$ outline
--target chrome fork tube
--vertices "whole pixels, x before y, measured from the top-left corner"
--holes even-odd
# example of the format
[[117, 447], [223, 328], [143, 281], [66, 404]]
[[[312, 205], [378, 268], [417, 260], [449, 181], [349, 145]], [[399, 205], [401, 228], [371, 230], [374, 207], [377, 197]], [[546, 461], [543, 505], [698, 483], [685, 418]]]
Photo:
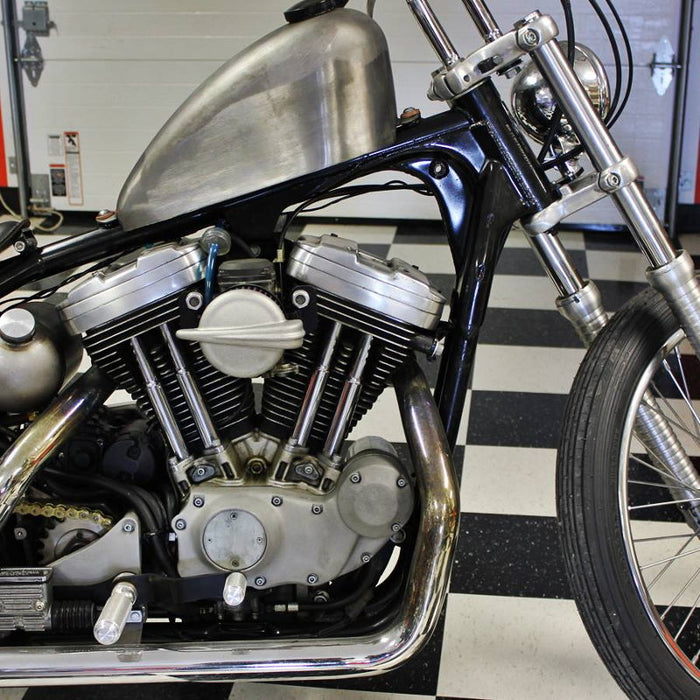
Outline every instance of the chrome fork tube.
[[503, 35], [495, 19], [486, 4], [483, 0], [462, 0], [462, 1], [471, 17], [478, 30], [486, 42], [490, 42]]
[[552, 89], [558, 103], [580, 138], [601, 178], [601, 185], [611, 195], [650, 264], [647, 275], [651, 284], [663, 294], [684, 329], [698, 357], [700, 357], [700, 284], [696, 277], [692, 260], [686, 252], [676, 252], [663, 227], [636, 180], [625, 181], [621, 175], [625, 160], [598, 113], [590, 101], [556, 40], [550, 40], [532, 51], [533, 59]]
[[[559, 105], [584, 145], [595, 168], [601, 173], [615, 168], [623, 160], [623, 156], [595, 108], [590, 101], [556, 40], [551, 40], [533, 50], [531, 54], [540, 71], [551, 86]], [[664, 265], [675, 259], [676, 254], [662, 226], [637, 182], [632, 182], [611, 193], [613, 198], [636, 238], [638, 244], [654, 268]]]
[[415, 467], [421, 510], [418, 532], [403, 600], [396, 616], [381, 628], [362, 636], [329, 638], [279, 639], [158, 644], [142, 644], [135, 647], [105, 647], [93, 645], [38, 646], [27, 653], [27, 647], [1, 647], [0, 652], [0, 685], [9, 686], [46, 684], [69, 681], [73, 683], [175, 680], [218, 680], [305, 679], [322, 676], [369, 675], [391, 670], [409, 659], [427, 642], [438, 620], [446, 595], [456, 540], [460, 512], [458, 490], [449, 447], [429, 385], [416, 363], [412, 362], [397, 372], [394, 382], [400, 412]]
[[444, 28], [435, 14], [427, 0], [407, 0], [408, 5], [429, 42], [433, 47], [441, 62], [447, 67], [451, 66], [458, 61], [460, 57], [456, 48], [448, 36]]
[[559, 292], [556, 304], [559, 311], [572, 325], [587, 348], [608, 320], [608, 316], [604, 309], [600, 293], [595, 283], [589, 280], [584, 281], [560, 240], [555, 234], [548, 232], [534, 235], [527, 234], [529, 242], [543, 267]]
[[54, 401], [48, 408], [43, 411], [11, 446], [0, 459], [0, 527], [5, 524], [8, 517], [43, 463], [56, 452], [65, 441], [73, 435], [87, 417], [107, 399], [113, 390], [113, 386], [106, 376], [96, 368], [92, 368], [69, 385]]

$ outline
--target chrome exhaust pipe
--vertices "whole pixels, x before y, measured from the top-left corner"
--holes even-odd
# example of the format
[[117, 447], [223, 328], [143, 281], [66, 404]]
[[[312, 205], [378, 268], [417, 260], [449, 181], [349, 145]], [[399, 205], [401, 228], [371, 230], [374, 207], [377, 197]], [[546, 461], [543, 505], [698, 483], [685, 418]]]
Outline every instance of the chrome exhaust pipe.
[[93, 368], [72, 382], [41, 414], [8, 449], [0, 460], [0, 528], [5, 524], [12, 511], [41, 466], [72, 435], [88, 416], [108, 398], [113, 389], [112, 384], [100, 370]]
[[404, 599], [396, 617], [383, 628], [364, 636], [321, 639], [280, 639], [226, 642], [182, 643], [114, 647], [84, 646], [13, 648], [0, 648], [0, 686], [46, 685], [64, 682], [87, 684], [91, 683], [156, 682], [170, 680], [213, 681], [284, 679], [370, 675], [388, 671], [411, 658], [429, 638], [434, 629], [446, 596], [456, 540], [459, 516], [458, 490], [449, 448], [438, 412], [425, 377], [414, 362], [400, 371], [394, 382], [404, 427], [413, 458], [422, 508], [420, 524]]

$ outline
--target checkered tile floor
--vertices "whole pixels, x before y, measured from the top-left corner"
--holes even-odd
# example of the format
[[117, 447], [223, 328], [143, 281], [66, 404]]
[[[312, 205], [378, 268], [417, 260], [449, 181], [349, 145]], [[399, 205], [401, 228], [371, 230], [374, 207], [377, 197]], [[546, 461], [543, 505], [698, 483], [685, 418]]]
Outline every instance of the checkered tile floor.
[[[578, 338], [554, 309], [554, 292], [520, 231], [512, 232], [498, 268], [456, 453], [456, 464], [461, 476], [462, 513], [459, 544], [446, 610], [428, 647], [410, 664], [393, 673], [368, 679], [292, 685], [250, 684], [123, 686], [96, 688], [30, 689], [25, 700], [76, 698], [185, 699], [193, 698], [251, 700], [394, 700], [416, 698], [467, 698], [485, 700], [563, 698], [604, 700], [623, 697], [597, 657], [580, 622], [566, 580], [556, 533], [554, 487], [555, 453], [567, 391], [583, 354]], [[386, 257], [399, 257], [418, 264], [445, 294], [451, 290], [450, 257], [437, 227], [409, 222], [398, 227], [313, 224], [304, 229], [310, 233], [332, 232], [358, 241], [367, 250]], [[582, 273], [597, 281], [610, 311], [644, 287], [644, 263], [632, 244], [619, 234], [562, 233], [562, 238]], [[404, 441], [391, 391], [386, 393], [352, 435], [380, 434], [395, 442]], [[23, 690], [0, 691], [0, 700], [22, 698]], [[700, 253], [693, 237], [681, 242], [693, 253]], [[434, 382], [435, 368], [428, 368]]]

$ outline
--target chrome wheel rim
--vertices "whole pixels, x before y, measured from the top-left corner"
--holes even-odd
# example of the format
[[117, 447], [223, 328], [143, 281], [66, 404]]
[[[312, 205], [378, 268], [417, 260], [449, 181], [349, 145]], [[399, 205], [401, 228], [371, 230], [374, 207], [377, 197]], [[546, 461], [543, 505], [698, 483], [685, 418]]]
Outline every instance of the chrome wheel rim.
[[[646, 369], [637, 387], [625, 420], [619, 462], [618, 503], [625, 549], [639, 597], [652, 624], [670, 652], [690, 676], [700, 683], [700, 518], [700, 490], [696, 475], [700, 468], [700, 366], [685, 339], [683, 332], [679, 330], [668, 341]], [[669, 467], [669, 461], [659, 456], [662, 452], [658, 445], [667, 443], [668, 439], [654, 442], [642, 429], [642, 417], [658, 418], [678, 439], [694, 467], [695, 475]], [[677, 465], [685, 457], [674, 459]]]

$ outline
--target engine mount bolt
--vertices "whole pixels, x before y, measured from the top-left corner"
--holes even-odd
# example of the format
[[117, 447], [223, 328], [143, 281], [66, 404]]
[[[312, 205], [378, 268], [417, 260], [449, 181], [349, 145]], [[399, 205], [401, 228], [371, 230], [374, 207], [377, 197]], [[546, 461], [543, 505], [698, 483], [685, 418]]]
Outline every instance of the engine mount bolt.
[[197, 292], [191, 292], [187, 294], [185, 299], [185, 303], [188, 309], [195, 311], [199, 310], [203, 304], [203, 297], [201, 293]]
[[538, 45], [540, 38], [539, 33], [533, 29], [528, 29], [523, 32], [521, 36], [524, 44], [529, 47], [533, 47]]
[[278, 496], [272, 496], [271, 501], [272, 505], [278, 507], [282, 505], [283, 501], [282, 497]]
[[406, 487], [407, 483], [406, 479], [400, 476], [397, 480], [396, 484], [398, 488], [402, 488]]
[[36, 600], [34, 603], [34, 609], [39, 612], [45, 610], [46, 606], [46, 602], [43, 600]]
[[312, 573], [307, 576], [307, 582], [311, 585], [318, 583], [319, 579], [318, 575]]
[[360, 483], [361, 481], [361, 477], [360, 473], [356, 472], [352, 474], [351, 473], [350, 479], [351, 483], [356, 484]]
[[175, 528], [178, 530], [182, 530], [186, 529], [186, 521], [183, 519], [178, 519], [175, 523]]
[[449, 170], [447, 164], [443, 161], [439, 160], [435, 160], [430, 164], [429, 171], [431, 176], [435, 178], [440, 179], [444, 178], [448, 174]]
[[311, 510], [313, 514], [321, 514], [323, 511], [323, 506], [319, 504], [313, 504]]
[[310, 301], [310, 297], [309, 293], [305, 290], [298, 290], [293, 293], [292, 299], [293, 303], [296, 308], [301, 309], [305, 308], [309, 305]]
[[200, 496], [195, 496], [193, 499], [193, 506], [197, 508], [200, 508], [204, 506], [205, 501], [204, 497]]
[[122, 530], [126, 533], [130, 533], [134, 531], [135, 529], [135, 524], [133, 520], [127, 520], [123, 523], [122, 528]]
[[312, 465], [306, 465], [303, 470], [306, 475], [313, 475], [315, 470], [314, 469]]
[[254, 582], [256, 586], [260, 587], [264, 586], [267, 582], [265, 577], [263, 576], [259, 576], [257, 577], [256, 577]]
[[394, 532], [399, 532], [402, 528], [400, 523], [396, 522], [397, 523], [393, 523], [391, 527], [393, 533]]
[[367, 562], [368, 564], [371, 559], [371, 555], [369, 553], [365, 552], [366, 553], [362, 553], [361, 558], [362, 563], [366, 564]]

